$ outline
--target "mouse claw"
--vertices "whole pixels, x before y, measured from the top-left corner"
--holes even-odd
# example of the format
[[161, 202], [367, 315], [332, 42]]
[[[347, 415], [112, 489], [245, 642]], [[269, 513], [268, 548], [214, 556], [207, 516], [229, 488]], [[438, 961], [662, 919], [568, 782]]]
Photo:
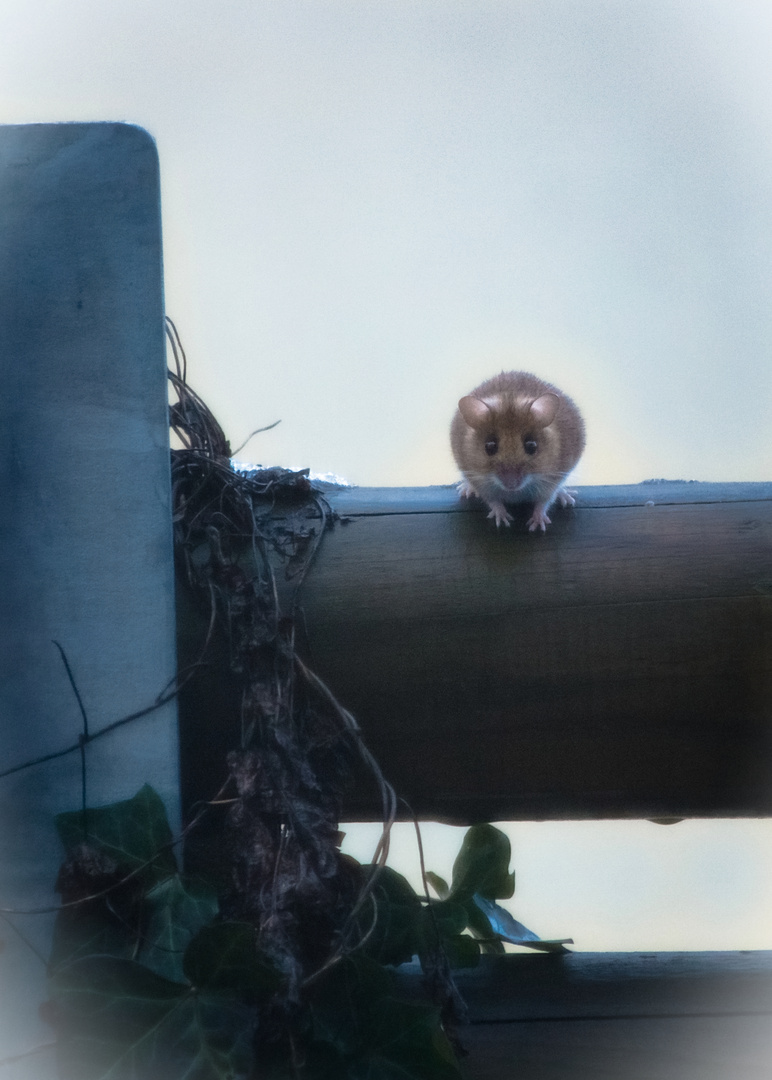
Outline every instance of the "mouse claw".
[[494, 520], [497, 528], [502, 524], [508, 527], [513, 519], [506, 509], [503, 503], [497, 502], [489, 503], [490, 511], [487, 518]]
[[470, 498], [476, 495], [476, 492], [472, 485], [466, 480], [462, 480], [456, 485], [458, 492], [460, 498]]
[[556, 498], [560, 505], [563, 507], [575, 506], [577, 493], [579, 492], [575, 489], [569, 489], [566, 488], [558, 490]]
[[535, 508], [534, 513], [527, 523], [528, 532], [534, 532], [538, 530], [546, 533], [546, 525], [551, 524], [551, 520], [544, 510]]

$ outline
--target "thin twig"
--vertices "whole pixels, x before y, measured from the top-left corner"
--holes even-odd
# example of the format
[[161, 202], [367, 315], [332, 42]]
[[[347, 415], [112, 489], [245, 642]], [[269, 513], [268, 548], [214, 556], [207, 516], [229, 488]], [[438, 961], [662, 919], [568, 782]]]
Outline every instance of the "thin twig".
[[[19, 938], [26, 947], [46, 966], [48, 962], [47, 959], [38, 949], [28, 937], [15, 925], [10, 917], [11, 912], [4, 910], [0, 910], [0, 916]], [[13, 914], [23, 914], [21, 911]]]
[[[121, 718], [91, 733], [87, 741], [90, 743], [129, 723], [133, 722], [161, 708], [173, 700], [177, 695], [179, 691], [177, 687], [171, 692], [158, 698], [154, 703], [127, 716]], [[27, 761], [0, 772], [0, 779], [80, 750], [84, 742], [80, 738], [77, 742], [63, 749], [49, 753]]]
[[280, 424], [282, 420], [277, 420], [271, 424], [255, 429], [244, 441], [239, 447], [232, 451], [232, 457], [235, 458], [244, 448], [255, 435], [271, 430]]
[[53, 643], [59, 651], [72, 688], [79, 706], [83, 723], [83, 730], [79, 739], [81, 763], [81, 805], [84, 837], [88, 839], [87, 808], [87, 787], [86, 748], [89, 738], [88, 720], [85, 708], [70, 665], [64, 649], [58, 641], [54, 640]]
[[0, 1059], [0, 1067], [11, 1065], [27, 1059], [38, 1054], [49, 1051], [55, 1051], [58, 1045], [55, 1041], [50, 1043], [42, 1044], [29, 1050], [16, 1055], [11, 1056]]
[[125, 874], [121, 879], [96, 892], [80, 898], [44, 908], [26, 909], [17, 909], [0, 907], [0, 916], [9, 915], [46, 915], [100, 899], [126, 884], [135, 878], [155, 862], [162, 853], [172, 850], [184, 841], [209, 810], [210, 806], [219, 803], [223, 794], [231, 782], [230, 775], [212, 799], [207, 801], [176, 837], [158, 847], [151, 857]]

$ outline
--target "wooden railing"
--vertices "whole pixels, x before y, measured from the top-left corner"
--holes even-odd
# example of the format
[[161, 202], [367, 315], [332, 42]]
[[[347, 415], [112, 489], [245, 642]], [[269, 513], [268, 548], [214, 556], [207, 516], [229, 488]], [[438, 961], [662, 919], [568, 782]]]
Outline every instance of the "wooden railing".
[[[350, 489], [328, 496], [334, 510], [349, 520], [326, 535], [301, 595], [309, 662], [361, 724], [368, 744], [397, 790], [420, 817], [457, 822], [512, 819], [763, 815], [772, 812], [772, 484], [651, 483], [625, 486], [581, 488], [575, 510], [557, 511], [546, 535], [527, 533], [524, 509], [510, 529], [496, 530], [480, 510], [459, 501], [453, 488]], [[349, 818], [373, 819], [381, 812], [374, 792], [363, 782], [351, 796]], [[182, 713], [212, 708], [194, 693]]]

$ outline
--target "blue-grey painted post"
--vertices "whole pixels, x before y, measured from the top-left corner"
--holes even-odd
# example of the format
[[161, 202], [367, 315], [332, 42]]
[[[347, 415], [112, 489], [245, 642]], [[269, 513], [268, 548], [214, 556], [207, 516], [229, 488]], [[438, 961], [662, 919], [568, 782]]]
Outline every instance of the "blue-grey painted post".
[[[65, 650], [93, 731], [152, 703], [176, 672], [158, 157], [152, 138], [142, 129], [125, 124], [97, 123], [0, 127], [0, 626], [0, 771], [76, 743], [83, 721], [55, 641]], [[55, 814], [80, 807], [80, 758], [76, 752], [0, 779], [0, 908], [22, 909], [55, 906], [54, 882], [62, 855], [53, 825]], [[88, 801], [93, 806], [132, 796], [145, 781], [164, 797], [175, 827], [178, 814], [177, 708], [171, 704], [87, 746]], [[0, 1057], [22, 1054], [53, 1035], [37, 1015], [46, 994], [44, 957], [49, 946], [52, 916], [14, 915], [0, 921]], [[54, 1075], [51, 1053], [26, 1058], [2, 1070], [3, 1080]]]

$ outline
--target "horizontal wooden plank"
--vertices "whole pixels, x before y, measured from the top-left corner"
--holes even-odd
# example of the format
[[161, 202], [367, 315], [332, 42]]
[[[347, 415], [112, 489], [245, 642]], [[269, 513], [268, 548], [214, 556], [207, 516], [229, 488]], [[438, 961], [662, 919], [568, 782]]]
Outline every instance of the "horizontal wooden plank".
[[[632, 485], [610, 485], [584, 486], [578, 489], [578, 506], [583, 507], [624, 506], [640, 506], [652, 501], [657, 505], [713, 502], [762, 501], [772, 499], [772, 482], [721, 483], [675, 480], [654, 480]], [[483, 505], [476, 500], [459, 499], [455, 485], [424, 487], [337, 488], [332, 485], [325, 493], [333, 508], [339, 513], [348, 515], [373, 514], [452, 512], [479, 512]]]
[[[653, 953], [569, 952], [562, 954], [513, 953], [498, 957], [484, 956], [477, 967], [453, 973], [474, 1023], [567, 1019], [602, 1019], [632, 1017], [671, 1016], [772, 1015], [772, 951], [719, 951], [711, 952], [657, 952]], [[416, 963], [397, 969], [398, 985], [409, 995], [417, 994], [421, 971]]]
[[[301, 593], [301, 639], [309, 663], [360, 723], [365, 739], [402, 798], [400, 814], [449, 821], [614, 817], [750, 816], [772, 814], [772, 485], [648, 485], [677, 501], [642, 499], [637, 486], [604, 489], [593, 506], [584, 488], [577, 508], [557, 511], [546, 535], [526, 532], [527, 507], [516, 508], [513, 528], [497, 530], [482, 512], [462, 508], [451, 489], [358, 489], [331, 495], [331, 503], [347, 515], [326, 534]], [[183, 778], [187, 806], [217, 789], [216, 765], [238, 738], [238, 689], [229, 681], [222, 642], [205, 677], [195, 678], [180, 695]], [[352, 788], [344, 816], [349, 820], [378, 818], [382, 809], [372, 784], [364, 776]], [[195, 659], [207, 626], [194, 627], [182, 588], [178, 600], [182, 663]]]
[[[752, 815], [772, 813], [772, 499], [595, 506], [557, 513], [546, 536], [526, 532], [524, 507], [510, 530], [497, 530], [479, 513], [394, 511], [364, 514], [327, 536], [302, 595], [311, 664], [361, 723], [367, 741], [396, 787], [419, 815], [453, 821], [559, 817]], [[353, 819], [378, 813], [364, 785], [353, 794], [347, 812]]]
[[[573, 953], [561, 956], [524, 954], [482, 958], [479, 967], [454, 973], [468, 1007], [470, 1023], [458, 1029], [467, 1054], [463, 1064], [469, 1080], [652, 1080], [768, 1080], [772, 1048], [772, 952], [715, 952], [711, 953]], [[417, 965], [405, 965], [396, 973], [400, 991], [409, 996], [420, 994], [421, 978]]]
[[477, 1024], [461, 1029], [461, 1039], [467, 1054], [463, 1061], [465, 1080], [769, 1080], [772, 1057], [772, 1030], [768, 1016], [723, 1016], [719, 1017], [683, 1017], [566, 1021], [529, 1021], [505, 1024]]

